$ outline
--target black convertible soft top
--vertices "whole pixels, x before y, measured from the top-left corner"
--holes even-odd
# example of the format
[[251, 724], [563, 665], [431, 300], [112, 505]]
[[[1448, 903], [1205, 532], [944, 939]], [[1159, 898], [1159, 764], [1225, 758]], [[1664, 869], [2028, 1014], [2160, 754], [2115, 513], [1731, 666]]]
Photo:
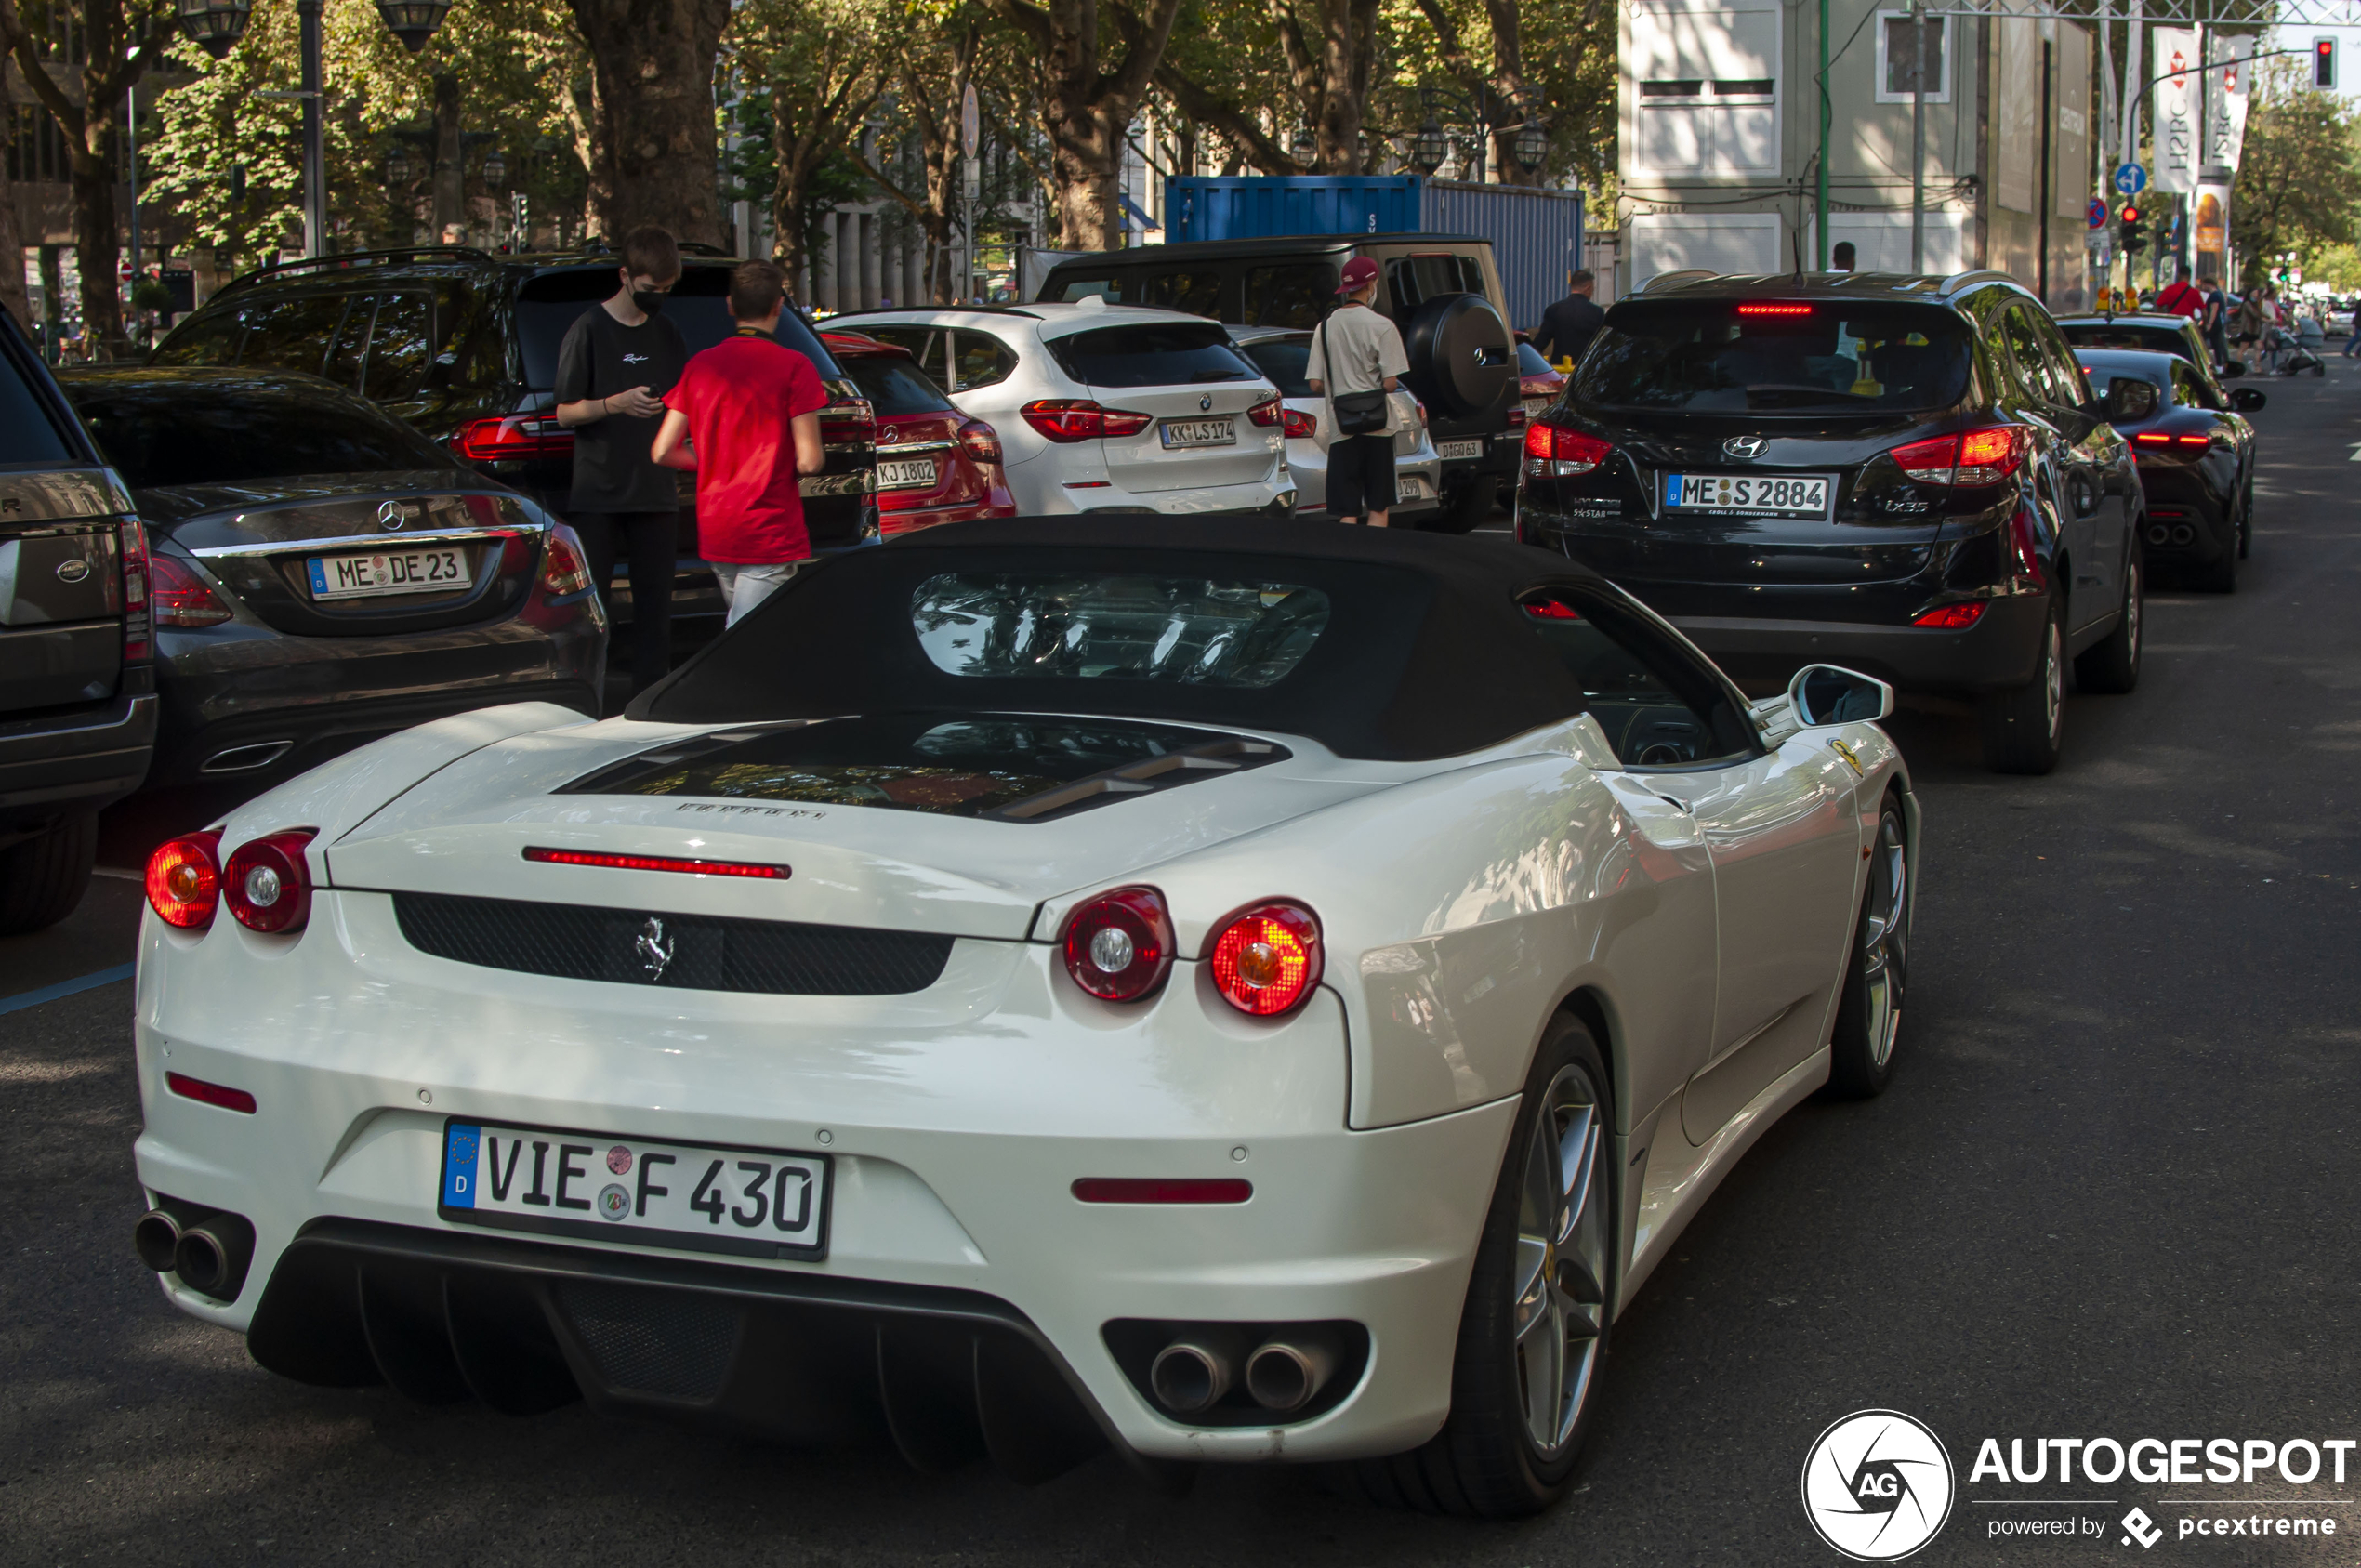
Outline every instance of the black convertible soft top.
[[[1562, 557], [1510, 543], [1291, 520], [1124, 516], [1119, 518], [1015, 519], [943, 525], [809, 567], [745, 620], [627, 707], [629, 718], [675, 723], [740, 723], [919, 710], [1079, 714], [1222, 725], [1309, 736], [1344, 758], [1426, 760], [1474, 751], [1584, 710], [1586, 693], [1526, 622], [1520, 597], [1556, 584], [1612, 592], [1595, 573]], [[1165, 679], [953, 674], [930, 658], [914, 626], [913, 600], [943, 577], [1179, 578], [1297, 584], [1326, 596], [1327, 622], [1298, 661], [1265, 685], [1210, 684]]]

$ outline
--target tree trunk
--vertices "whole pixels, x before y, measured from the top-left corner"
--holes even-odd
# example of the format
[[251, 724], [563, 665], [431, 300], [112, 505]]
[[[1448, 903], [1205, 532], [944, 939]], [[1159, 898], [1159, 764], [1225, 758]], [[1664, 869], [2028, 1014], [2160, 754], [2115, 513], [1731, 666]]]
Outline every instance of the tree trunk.
[[[5, 160], [0, 160], [0, 301], [28, 335], [33, 334], [36, 324], [31, 317], [30, 296], [24, 281], [23, 252], [12, 182], [8, 178]], [[0, 65], [4, 65], [25, 31], [12, 0], [0, 0]], [[13, 109], [9, 131], [14, 132]]]
[[719, 245], [726, 227], [719, 195], [713, 72], [720, 35], [729, 15], [729, 0], [569, 0], [591, 57], [596, 114], [591, 200], [597, 222], [609, 239], [618, 241], [637, 225], [660, 224], [680, 240]]
[[112, 166], [103, 151], [110, 126], [103, 119], [92, 129], [90, 138], [100, 147], [96, 152], [70, 147], [70, 188], [73, 208], [73, 229], [83, 320], [83, 343], [85, 355], [98, 363], [112, 360], [125, 333], [118, 277], [119, 237]]
[[1026, 0], [990, 0], [993, 9], [1026, 35], [1041, 55], [1042, 121], [1051, 147], [1060, 249], [1116, 249], [1122, 241], [1120, 176], [1125, 133], [1164, 57], [1180, 0], [1152, 0], [1144, 19], [1118, 5], [1104, 19], [1122, 35], [1123, 56], [1112, 70], [1101, 70], [1101, 14], [1098, 0], [1056, 0], [1046, 9]]
[[455, 73], [439, 72], [433, 76], [433, 105], [432, 119], [434, 141], [430, 200], [430, 221], [435, 244], [446, 243], [450, 225], [465, 223], [465, 178], [460, 83]]

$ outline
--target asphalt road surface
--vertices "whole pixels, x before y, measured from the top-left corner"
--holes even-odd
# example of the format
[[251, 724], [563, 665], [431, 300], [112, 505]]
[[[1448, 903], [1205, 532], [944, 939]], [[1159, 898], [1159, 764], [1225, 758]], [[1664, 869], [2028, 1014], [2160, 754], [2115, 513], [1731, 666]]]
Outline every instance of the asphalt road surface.
[[[128, 1153], [138, 1126], [123, 982], [1, 1014], [0, 1561], [306, 1561], [917, 1564], [1836, 1563], [1806, 1525], [1798, 1479], [1814, 1436], [1849, 1411], [1891, 1406], [1929, 1423], [1959, 1469], [1959, 1506], [1917, 1562], [2186, 1561], [2351, 1564], [2361, 1558], [2361, 1462], [2342, 1484], [2010, 1486], [2012, 1495], [2091, 1498], [2089, 1508], [1997, 1508], [1968, 1469], [1984, 1438], [2361, 1438], [2361, 1232], [2355, 1228], [2354, 1105], [2361, 1102], [2361, 369], [2334, 358], [2327, 380], [2270, 381], [2255, 553], [2236, 597], [2152, 596], [2147, 672], [2135, 695], [2071, 700], [2064, 766], [2041, 781], [1987, 776], [1957, 714], [1911, 710], [1894, 721], [1926, 802], [1924, 872], [1900, 1069], [1880, 1101], [1800, 1108], [1749, 1153], [1616, 1328], [1604, 1401], [1576, 1496], [1537, 1521], [1478, 1525], [1375, 1510], [1292, 1469], [1208, 1470], [1185, 1498], [1151, 1494], [1108, 1459], [1032, 1490], [981, 1469], [924, 1480], [884, 1455], [787, 1451], [563, 1411], [530, 1421], [284, 1383], [251, 1364], [239, 1339], [168, 1311], [127, 1245], [140, 1204]], [[109, 879], [62, 930], [0, 946], [0, 1000], [129, 960], [138, 889]], [[2181, 1519], [2228, 1514], [2223, 1499], [2303, 1497], [2341, 1524], [2336, 1539], [2179, 1537]], [[2104, 1519], [2104, 1535], [1995, 1538], [1996, 1519]], [[2152, 1551], [2129, 1543], [2112, 1522], [2137, 1504], [2167, 1530]]]

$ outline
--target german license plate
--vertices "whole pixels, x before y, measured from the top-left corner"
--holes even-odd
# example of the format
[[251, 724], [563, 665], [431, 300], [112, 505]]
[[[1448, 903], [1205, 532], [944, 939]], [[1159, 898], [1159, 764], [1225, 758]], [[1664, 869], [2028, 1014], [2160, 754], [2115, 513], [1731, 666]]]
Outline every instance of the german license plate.
[[445, 1221], [762, 1258], [816, 1259], [825, 1255], [831, 1166], [829, 1155], [718, 1145], [680, 1144], [551, 1128], [452, 1120], [445, 1124], [438, 1211]]
[[465, 547], [454, 546], [310, 558], [307, 566], [313, 599], [319, 600], [385, 595], [464, 590], [472, 585]]
[[1528, 420], [1537, 416], [1548, 409], [1554, 401], [1551, 397], [1533, 396], [1522, 399], [1522, 405]]
[[1162, 421], [1159, 428], [1162, 445], [1167, 449], [1236, 444], [1234, 416], [1223, 416], [1216, 418]]
[[1718, 514], [1824, 519], [1828, 516], [1832, 483], [1829, 476], [1668, 473], [1664, 481], [1663, 499], [1667, 511]]
[[877, 462], [876, 486], [880, 490], [917, 487], [929, 487], [934, 484], [937, 471], [933, 457]]
[[1445, 460], [1453, 460], [1481, 458], [1484, 455], [1484, 443], [1481, 439], [1437, 441], [1436, 447], [1439, 456]]

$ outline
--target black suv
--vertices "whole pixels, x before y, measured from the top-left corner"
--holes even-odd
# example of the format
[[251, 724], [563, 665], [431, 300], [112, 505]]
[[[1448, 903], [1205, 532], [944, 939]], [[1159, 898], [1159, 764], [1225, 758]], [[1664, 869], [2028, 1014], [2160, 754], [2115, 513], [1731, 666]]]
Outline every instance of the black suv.
[[1518, 521], [1520, 538], [1593, 565], [1667, 616], [1744, 685], [1767, 691], [1810, 662], [1849, 665], [1908, 689], [1973, 695], [1980, 700], [1986, 762], [1999, 771], [2045, 772], [2056, 763], [2067, 660], [2085, 692], [2129, 692], [2139, 677], [2143, 490], [2130, 452], [2054, 323], [2034, 296], [2002, 273], [1978, 270], [1947, 278], [1834, 273], [1755, 277], [1671, 273], [1617, 303], [1559, 400], [1527, 432]]
[[136, 790], [149, 769], [157, 724], [146, 543], [124, 486], [109, 469], [14, 319], [0, 310], [0, 937], [54, 925], [78, 904], [93, 873], [98, 809]]
[[[181, 323], [150, 357], [159, 365], [264, 367], [318, 374], [362, 395], [455, 450], [482, 471], [564, 515], [570, 489], [573, 434], [554, 420], [554, 379], [560, 343], [574, 318], [616, 289], [618, 257], [601, 253], [496, 255], [464, 247], [419, 247], [322, 257], [274, 266], [233, 281]], [[791, 310], [782, 317], [777, 338], [812, 360], [835, 399], [822, 415], [827, 470], [802, 480], [807, 520], [815, 551], [848, 547], [877, 538], [872, 411], [807, 322]], [[725, 297], [735, 257], [691, 253], [664, 312], [679, 325], [692, 353], [720, 342], [733, 330]], [[683, 473], [675, 624], [685, 639], [700, 641], [717, 630], [724, 606], [697, 550], [692, 476]], [[613, 595], [618, 622], [628, 624], [628, 593], [619, 582]]]
[[1383, 233], [1189, 242], [1073, 257], [1055, 265], [1035, 295], [1038, 302], [1069, 302], [1095, 295], [1115, 303], [1183, 310], [1235, 325], [1313, 327], [1334, 305], [1343, 262], [1359, 255], [1378, 261], [1381, 279], [1374, 307], [1392, 318], [1403, 335], [1411, 372], [1405, 381], [1427, 410], [1430, 432], [1441, 456], [1442, 529], [1466, 534], [1486, 520], [1505, 482], [1513, 483], [1524, 415], [1504, 293], [1487, 240], [1463, 234]]

